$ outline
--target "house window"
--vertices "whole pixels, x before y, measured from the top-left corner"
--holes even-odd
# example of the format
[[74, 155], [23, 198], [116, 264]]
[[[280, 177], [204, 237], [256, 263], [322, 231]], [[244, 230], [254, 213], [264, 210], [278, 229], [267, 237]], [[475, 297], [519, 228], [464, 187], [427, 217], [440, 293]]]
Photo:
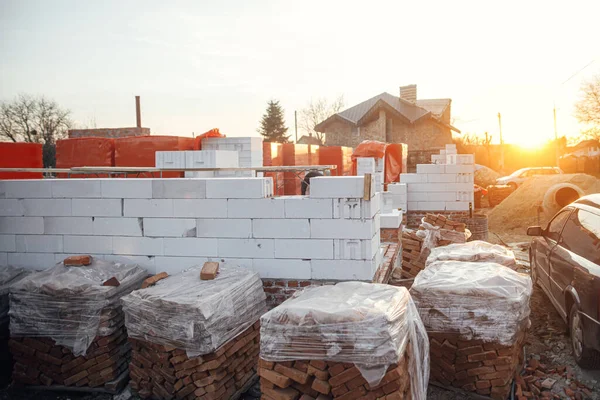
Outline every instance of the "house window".
[[354, 137], [360, 136], [360, 127], [356, 126], [353, 126], [352, 129], [352, 136], [356, 136]]

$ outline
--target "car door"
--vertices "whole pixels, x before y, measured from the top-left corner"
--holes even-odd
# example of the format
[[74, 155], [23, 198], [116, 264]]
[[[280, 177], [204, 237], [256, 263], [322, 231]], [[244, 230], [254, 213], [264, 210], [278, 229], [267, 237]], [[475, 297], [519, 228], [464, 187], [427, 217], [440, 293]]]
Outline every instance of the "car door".
[[544, 286], [547, 291], [551, 291], [550, 280], [550, 258], [551, 252], [558, 242], [563, 228], [572, 210], [570, 207], [559, 212], [549, 223], [546, 229], [541, 237], [536, 239], [535, 252], [536, 271], [538, 276], [539, 282]]

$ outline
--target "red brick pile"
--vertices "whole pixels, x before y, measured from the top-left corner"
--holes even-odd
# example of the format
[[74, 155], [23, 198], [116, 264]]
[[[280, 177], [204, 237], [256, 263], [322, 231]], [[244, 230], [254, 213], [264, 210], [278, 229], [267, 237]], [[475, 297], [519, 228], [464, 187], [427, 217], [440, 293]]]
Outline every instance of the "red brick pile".
[[[592, 388], [577, 380], [572, 367], [568, 366], [551, 366], [543, 362], [544, 358], [543, 354], [540, 360], [531, 358], [524, 369], [523, 375], [516, 375], [515, 399], [524, 400], [562, 398], [558, 393], [563, 393], [569, 399], [593, 399]], [[557, 382], [563, 385], [562, 390]]]
[[377, 270], [375, 274], [372, 283], [388, 283], [392, 277], [393, 272], [398, 269], [399, 271], [399, 255], [401, 246], [397, 243], [389, 243], [383, 245], [384, 249], [383, 261]]
[[398, 363], [389, 366], [385, 375], [379, 384], [372, 386], [367, 383], [356, 366], [351, 363], [343, 363], [319, 360], [311, 360], [280, 362], [269, 362], [262, 359], [259, 362], [259, 373], [263, 400], [295, 400], [300, 398], [304, 400], [313, 399], [334, 399], [350, 400], [359, 399], [372, 400], [379, 399], [394, 400], [411, 399], [410, 377], [407, 357], [403, 357]]
[[9, 346], [15, 362], [13, 374], [13, 379], [16, 384], [43, 386], [50, 386], [55, 385], [71, 387], [84, 387], [95, 388], [102, 387], [111, 392], [117, 392], [126, 384], [126, 378], [127, 364], [130, 352], [130, 347], [127, 343], [127, 335], [124, 326], [108, 336], [97, 336], [88, 349], [85, 356], [76, 356], [66, 347], [59, 345], [52, 339], [46, 338], [12, 337]]
[[208, 400], [229, 399], [251, 382], [256, 373], [259, 350], [259, 320], [238, 336], [223, 345], [214, 352], [197, 357], [189, 358], [184, 350], [136, 339], [129, 339], [133, 349], [131, 362], [129, 366], [131, 382], [131, 388], [137, 392], [141, 398], [169, 399], [204, 399]]
[[402, 263], [401, 276], [397, 276], [398, 274], [394, 274], [394, 279], [397, 280], [403, 278], [414, 278], [425, 266], [425, 262], [420, 259], [422, 244], [423, 239], [412, 230], [407, 229], [402, 232]]

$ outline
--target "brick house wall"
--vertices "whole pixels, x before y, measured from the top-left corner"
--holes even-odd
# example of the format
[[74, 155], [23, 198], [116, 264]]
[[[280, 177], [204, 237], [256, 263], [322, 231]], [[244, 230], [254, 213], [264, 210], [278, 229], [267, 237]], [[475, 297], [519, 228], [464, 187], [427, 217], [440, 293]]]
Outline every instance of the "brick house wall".
[[110, 128], [88, 129], [73, 129], [68, 131], [68, 137], [71, 138], [93, 137], [112, 138], [117, 138], [135, 136], [143, 136], [150, 135], [150, 128], [143, 128], [133, 127], [131, 128]]

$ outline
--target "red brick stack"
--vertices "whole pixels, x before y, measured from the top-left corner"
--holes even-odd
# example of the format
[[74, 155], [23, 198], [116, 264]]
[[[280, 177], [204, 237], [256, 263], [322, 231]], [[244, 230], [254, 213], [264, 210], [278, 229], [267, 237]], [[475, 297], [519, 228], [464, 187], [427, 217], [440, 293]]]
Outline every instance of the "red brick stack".
[[193, 267], [179, 274], [157, 281], [154, 286], [136, 291], [123, 298], [123, 304], [128, 332], [133, 349], [130, 367], [131, 385], [141, 398], [168, 399], [229, 399], [250, 383], [256, 374], [259, 346], [259, 318], [266, 308], [262, 282], [257, 274], [244, 268], [224, 265], [217, 268], [213, 265], [212, 274], [208, 277], [208, 268]]
[[62, 263], [50, 269], [28, 275], [11, 287], [11, 337], [9, 345], [14, 361], [13, 379], [16, 384], [89, 388], [102, 388], [111, 392], [119, 390], [126, 381], [130, 347], [127, 343], [127, 335], [124, 324], [124, 317], [120, 305], [120, 297], [139, 287], [148, 274], [140, 266], [119, 264], [93, 260], [90, 265], [66, 266]]
[[[258, 365], [263, 400], [325, 399], [398, 399], [425, 398], [428, 379], [428, 351], [421, 321], [406, 289], [386, 285], [357, 282], [343, 282], [333, 286], [307, 288], [302, 292], [261, 317], [261, 358]], [[360, 364], [368, 364], [372, 366], [369, 371], [361, 370]]]
[[434, 382], [498, 399], [507, 399], [513, 379], [520, 369], [523, 355], [522, 349], [529, 324], [529, 301], [532, 291], [531, 279], [499, 264], [449, 261], [439, 261], [431, 264], [416, 277], [411, 292], [430, 340], [431, 364], [431, 377]]
[[414, 230], [405, 229], [402, 233], [402, 269], [400, 278], [394, 273], [394, 279], [409, 278], [413, 278], [425, 267], [425, 263], [420, 258], [422, 243], [423, 239], [416, 234]]

